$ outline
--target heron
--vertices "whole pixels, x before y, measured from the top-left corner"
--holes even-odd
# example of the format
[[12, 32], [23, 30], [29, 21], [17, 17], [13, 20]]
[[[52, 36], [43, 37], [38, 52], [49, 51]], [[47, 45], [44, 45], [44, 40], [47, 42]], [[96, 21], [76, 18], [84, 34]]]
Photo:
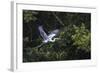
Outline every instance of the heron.
[[57, 29], [56, 29], [50, 32], [50, 34], [46, 35], [48, 34], [44, 31], [43, 26], [39, 26], [38, 29], [42, 38], [43, 38], [43, 42], [42, 40], [43, 43], [54, 42], [58, 39], [60, 38], [53, 38], [58, 34], [59, 30]]
[[59, 31], [60, 30], [56, 29], [52, 31], [48, 34], [44, 31], [43, 26], [42, 25], [38, 27], [39, 33], [40, 31], [40, 36], [41, 36], [43, 40], [41, 44], [36, 47], [37, 48], [39, 48], [45, 44], [49, 42], [54, 42], [60, 38], [54, 38], [58, 33]]

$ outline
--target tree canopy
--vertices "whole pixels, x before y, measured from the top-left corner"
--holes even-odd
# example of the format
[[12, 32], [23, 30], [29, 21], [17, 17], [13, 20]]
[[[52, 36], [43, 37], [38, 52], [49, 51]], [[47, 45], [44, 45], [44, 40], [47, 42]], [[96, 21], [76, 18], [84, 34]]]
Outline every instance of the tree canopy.
[[[34, 62], [43, 61], [47, 61], [70, 60], [76, 60], [87, 59], [91, 59], [91, 14], [89, 13], [85, 13], [67, 12], [63, 12], [45, 11], [27, 10], [23, 10], [23, 62]], [[54, 42], [49, 42], [45, 44], [42, 47], [38, 48], [35, 47], [41, 44], [43, 40], [39, 33], [38, 28], [39, 25], [41, 25], [43, 26], [46, 33], [49, 34], [49, 32], [50, 32], [55, 29], [59, 29], [60, 31], [58, 35], [56, 37], [60, 38], [60, 39]]]

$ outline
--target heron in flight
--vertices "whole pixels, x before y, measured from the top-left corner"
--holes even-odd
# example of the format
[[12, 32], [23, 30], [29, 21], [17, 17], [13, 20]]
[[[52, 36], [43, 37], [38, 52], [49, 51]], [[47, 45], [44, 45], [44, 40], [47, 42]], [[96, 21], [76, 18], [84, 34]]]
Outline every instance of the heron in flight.
[[47, 35], [43, 28], [43, 26], [39, 26], [38, 29], [42, 38], [43, 38], [43, 42], [42, 40], [43, 43], [53, 42], [57, 41], [55, 40], [60, 38], [54, 38], [57, 34], [59, 31], [60, 30], [56, 29], [51, 32], [49, 32], [51, 33]]
[[39, 26], [38, 29], [42, 38], [43, 38], [43, 42], [42, 40], [43, 43], [42, 43], [36, 47], [34, 48], [39, 48], [45, 44], [49, 42], [54, 42], [58, 39], [60, 38], [54, 38], [58, 33], [59, 31], [60, 30], [56, 29], [51, 32], [49, 33], [51, 34], [48, 34], [44, 31], [43, 26]]

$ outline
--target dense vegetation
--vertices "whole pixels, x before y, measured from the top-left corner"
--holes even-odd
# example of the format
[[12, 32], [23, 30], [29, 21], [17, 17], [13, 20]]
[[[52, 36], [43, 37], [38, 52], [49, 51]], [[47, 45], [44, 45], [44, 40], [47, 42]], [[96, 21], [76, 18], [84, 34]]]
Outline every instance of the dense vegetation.
[[[63, 12], [59, 12], [41, 11], [23, 10], [23, 62], [29, 62], [46, 61], [50, 61], [67, 60], [73, 60], [90, 59], [91, 57], [91, 14], [89, 13], [79, 13]], [[48, 33], [53, 30], [55, 29], [59, 29], [60, 30], [58, 35], [56, 37], [60, 38], [61, 39], [54, 41], [56, 42], [49, 42], [43, 45], [39, 48], [37, 48], [35, 47], [41, 44], [43, 40], [39, 33], [38, 28], [39, 25], [41, 25], [43, 26], [46, 33]]]

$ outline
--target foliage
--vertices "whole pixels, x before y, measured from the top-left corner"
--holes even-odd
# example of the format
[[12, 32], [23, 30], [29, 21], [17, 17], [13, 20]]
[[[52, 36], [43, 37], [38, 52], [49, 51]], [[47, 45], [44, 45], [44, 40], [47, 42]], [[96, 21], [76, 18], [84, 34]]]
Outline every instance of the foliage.
[[[75, 60], [86, 59], [90, 59], [91, 57], [91, 33], [90, 29], [91, 21], [91, 14], [87, 13], [79, 13], [63, 12], [59, 12], [41, 11], [27, 10], [23, 10], [23, 62], [30, 62], [47, 61], [53, 61], [70, 60]], [[44, 29], [48, 35], [52, 30], [57, 29], [61, 30], [60, 31], [58, 35], [56, 37], [61, 39], [59, 39], [54, 42], [49, 42], [45, 44], [44, 43], [41, 47], [37, 48], [38, 45], [41, 45], [43, 39], [42, 38], [39, 33], [38, 28], [39, 25], [43, 25]]]
[[74, 25], [73, 24], [74, 31], [75, 31], [73, 35], [72, 34], [73, 45], [77, 46], [78, 49], [83, 49], [87, 51], [91, 50], [90, 49], [90, 40], [91, 36], [89, 30], [87, 29], [86, 28], [84, 24], [82, 23], [83, 24], [79, 27], [78, 27]]
[[37, 12], [25, 10], [23, 14], [23, 17], [25, 18], [23, 18], [25, 22], [27, 22], [28, 24], [28, 22], [33, 20], [36, 21], [38, 19], [33, 15], [37, 15], [39, 13]]

